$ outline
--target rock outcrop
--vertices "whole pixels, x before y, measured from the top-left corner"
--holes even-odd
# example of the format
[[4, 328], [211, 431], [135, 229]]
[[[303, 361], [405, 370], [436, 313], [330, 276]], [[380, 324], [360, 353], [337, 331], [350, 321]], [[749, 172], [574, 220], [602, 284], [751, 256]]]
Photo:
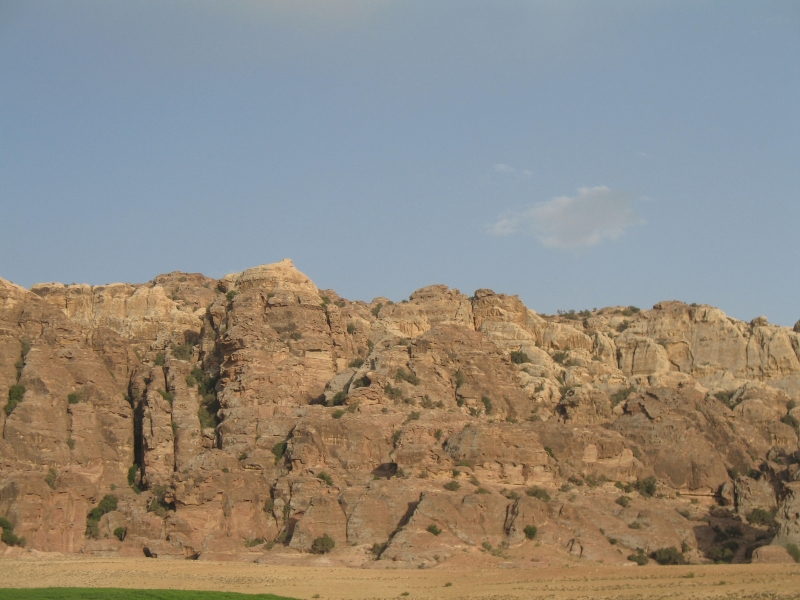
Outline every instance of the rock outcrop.
[[0, 415], [0, 513], [14, 528], [3, 540], [35, 550], [91, 554], [147, 555], [162, 558], [280, 560], [321, 550], [316, 540], [328, 536], [335, 544], [332, 555], [347, 564], [434, 566], [447, 561], [628, 562], [628, 555], [675, 546], [691, 561], [783, 561], [788, 555], [780, 546], [799, 543], [800, 330], [770, 325], [763, 317], [744, 324], [711, 307], [664, 301], [647, 311], [624, 306], [545, 317], [527, 308], [519, 298], [481, 289], [471, 297], [441, 284], [422, 288], [400, 303], [348, 301], [331, 290], [322, 290], [286, 260], [213, 280], [199, 274], [169, 273], [144, 284], [81, 285], [39, 284], [27, 290], [0, 278], [0, 396], [8, 401]]

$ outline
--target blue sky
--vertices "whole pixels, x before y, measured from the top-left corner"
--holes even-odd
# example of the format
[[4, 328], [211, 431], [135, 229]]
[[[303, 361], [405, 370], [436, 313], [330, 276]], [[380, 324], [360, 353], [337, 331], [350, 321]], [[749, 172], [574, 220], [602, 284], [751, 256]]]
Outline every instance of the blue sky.
[[646, 307], [665, 299], [714, 304], [741, 320], [761, 315], [786, 326], [800, 319], [800, 196], [800, 3], [716, 1], [355, 1], [130, 2], [6, 0], [0, 8], [0, 276], [27, 286], [43, 281], [84, 282], [143, 281], [175, 269], [217, 276], [288, 257], [317, 283], [352, 299], [403, 298], [422, 286], [442, 282], [468, 293], [482, 287], [517, 295], [538, 312], [633, 304]]

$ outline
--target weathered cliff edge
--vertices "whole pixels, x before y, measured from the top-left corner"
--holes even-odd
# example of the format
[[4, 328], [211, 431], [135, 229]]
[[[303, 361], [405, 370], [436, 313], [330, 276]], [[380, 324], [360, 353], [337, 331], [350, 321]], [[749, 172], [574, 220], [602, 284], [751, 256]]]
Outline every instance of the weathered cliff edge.
[[403, 301], [352, 302], [321, 289], [286, 260], [215, 280], [198, 274], [170, 273], [145, 284], [79, 285], [41, 284], [27, 290], [0, 278], [0, 398], [9, 400], [0, 417], [0, 515], [7, 519], [1, 552], [12, 554], [32, 551], [209, 559], [302, 560], [325, 533], [337, 543], [329, 559], [360, 566], [462, 564], [466, 561], [556, 564], [578, 560], [624, 563], [634, 553], [675, 546], [690, 561], [792, 560], [783, 547], [800, 542], [800, 458], [797, 429], [800, 417], [800, 328], [773, 327], [762, 318], [741, 323], [713, 307], [665, 301], [647, 310], [620, 307], [554, 316], [537, 315], [517, 298], [480, 289], [470, 297], [440, 284], [420, 289]]

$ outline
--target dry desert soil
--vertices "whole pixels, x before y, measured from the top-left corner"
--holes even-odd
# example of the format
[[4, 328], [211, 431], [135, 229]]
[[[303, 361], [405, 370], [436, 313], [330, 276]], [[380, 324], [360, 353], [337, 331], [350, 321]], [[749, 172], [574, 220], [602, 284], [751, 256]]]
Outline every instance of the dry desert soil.
[[481, 598], [485, 599], [528, 598], [573, 599], [589, 598], [638, 599], [684, 598], [767, 599], [800, 598], [800, 565], [733, 565], [616, 567], [451, 569], [357, 569], [341, 567], [298, 567], [227, 562], [157, 561], [142, 559], [25, 558], [0, 560], [3, 587], [112, 587], [232, 591], [246, 593], [272, 593], [296, 598], [367, 599], [402, 598]]

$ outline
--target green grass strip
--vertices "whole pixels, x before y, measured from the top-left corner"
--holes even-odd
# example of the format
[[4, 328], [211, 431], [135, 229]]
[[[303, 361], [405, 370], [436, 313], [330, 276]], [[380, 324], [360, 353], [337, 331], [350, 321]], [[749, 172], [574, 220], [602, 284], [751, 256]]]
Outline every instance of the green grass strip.
[[154, 590], [111, 588], [0, 588], [0, 600], [152, 600], [296, 600], [291, 598], [269, 594], [245, 594], [230, 592], [198, 591], [192, 590]]

